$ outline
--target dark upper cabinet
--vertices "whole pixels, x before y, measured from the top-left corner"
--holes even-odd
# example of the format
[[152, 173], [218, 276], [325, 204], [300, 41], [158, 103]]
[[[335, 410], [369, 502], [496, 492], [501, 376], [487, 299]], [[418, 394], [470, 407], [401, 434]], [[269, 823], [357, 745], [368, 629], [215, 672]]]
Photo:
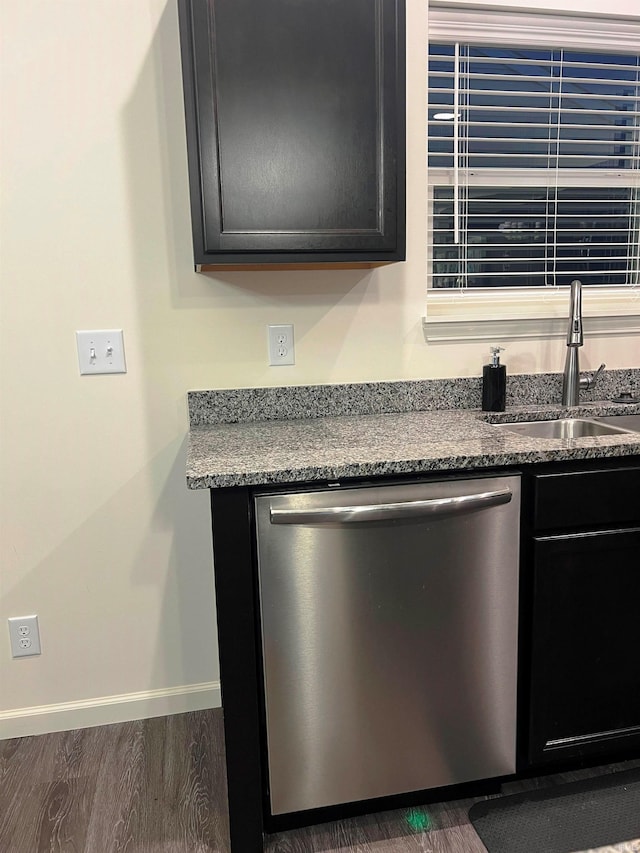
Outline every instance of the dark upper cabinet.
[[297, 265], [370, 266], [405, 259], [405, 193], [404, 0], [179, 0], [194, 251], [197, 266]]

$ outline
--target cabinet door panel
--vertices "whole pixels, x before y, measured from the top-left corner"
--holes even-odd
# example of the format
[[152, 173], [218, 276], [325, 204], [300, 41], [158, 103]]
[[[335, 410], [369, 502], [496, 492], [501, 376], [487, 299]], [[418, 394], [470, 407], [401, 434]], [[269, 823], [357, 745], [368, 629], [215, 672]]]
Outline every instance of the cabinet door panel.
[[[375, 140], [382, 107], [376, 86], [380, 59], [376, 25], [369, 0], [313, 3], [233, 0], [215, 5], [216, 85], [224, 235], [239, 232], [345, 230], [352, 229], [379, 234], [377, 149], [366, 141]], [[279, 15], [287, 15], [281, 26], [273, 27], [273, 18]]]
[[370, 253], [373, 260], [403, 258], [404, 221], [399, 212], [403, 206], [404, 123], [398, 23], [400, 0], [187, 0], [183, 0], [183, 51], [192, 52], [192, 65], [185, 63], [185, 77], [192, 73], [196, 81], [187, 103], [194, 240], [197, 263], [216, 263], [216, 254], [244, 254], [291, 253]]
[[534, 575], [530, 758], [534, 762], [615, 751], [618, 741], [626, 746], [640, 742], [640, 659], [638, 639], [638, 604], [640, 600], [640, 528], [622, 531], [606, 531], [567, 536], [538, 537], [534, 544]]

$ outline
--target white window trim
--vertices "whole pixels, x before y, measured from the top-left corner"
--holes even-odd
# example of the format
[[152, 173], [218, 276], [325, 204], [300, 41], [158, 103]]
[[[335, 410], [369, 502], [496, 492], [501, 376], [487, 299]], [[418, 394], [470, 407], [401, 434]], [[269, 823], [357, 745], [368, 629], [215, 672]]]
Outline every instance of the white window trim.
[[[423, 318], [423, 331], [427, 341], [486, 340], [494, 341], [500, 337], [519, 338], [550, 338], [567, 336], [568, 287], [519, 289], [500, 288], [500, 293], [479, 288], [428, 292], [427, 300], [427, 316]], [[585, 332], [600, 335], [621, 335], [640, 334], [640, 291], [635, 288], [592, 287], [583, 288], [583, 311]]]
[[429, 38], [439, 40], [493, 44], [504, 39], [510, 44], [519, 44], [525, 46], [553, 46], [576, 49], [637, 53], [640, 36], [640, 15], [634, 20], [627, 20], [585, 17], [558, 12], [557, 14], [516, 12], [496, 9], [480, 11], [448, 7], [432, 0], [429, 7]]
[[[427, 289], [427, 313], [422, 321], [426, 341], [495, 340], [501, 337], [516, 338], [546, 338], [566, 335], [568, 287], [555, 288], [444, 290]], [[640, 41], [640, 16], [631, 20], [592, 18], [566, 14], [528, 13], [492, 9], [480, 11], [449, 7], [431, 0], [429, 16], [429, 38], [442, 41], [467, 41], [477, 43], [495, 43], [497, 32], [501, 42], [531, 46], [556, 44], [566, 48], [637, 52]], [[640, 289], [633, 287], [590, 287], [583, 290], [584, 331], [602, 335], [621, 335], [640, 334]], [[431, 265], [431, 248], [427, 261]]]

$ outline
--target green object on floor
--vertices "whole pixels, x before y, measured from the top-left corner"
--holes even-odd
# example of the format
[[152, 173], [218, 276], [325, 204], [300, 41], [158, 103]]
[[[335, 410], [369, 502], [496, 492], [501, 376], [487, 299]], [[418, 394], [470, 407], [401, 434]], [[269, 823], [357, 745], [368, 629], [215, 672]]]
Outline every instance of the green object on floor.
[[417, 832], [422, 831], [429, 831], [432, 827], [432, 820], [428, 812], [417, 808], [413, 808], [408, 811], [405, 817], [407, 825], [413, 830]]

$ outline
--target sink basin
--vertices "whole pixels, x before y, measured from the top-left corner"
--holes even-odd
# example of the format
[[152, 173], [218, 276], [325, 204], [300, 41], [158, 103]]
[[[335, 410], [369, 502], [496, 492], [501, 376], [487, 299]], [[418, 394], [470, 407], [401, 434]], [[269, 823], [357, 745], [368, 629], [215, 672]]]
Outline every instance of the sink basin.
[[619, 434], [623, 434], [630, 431], [621, 424], [617, 426], [610, 423], [612, 418], [593, 420], [571, 418], [528, 422], [495, 424], [494, 426], [513, 432], [532, 437], [562, 439], [574, 439], [584, 437], [594, 437]]
[[596, 420], [601, 423], [621, 428], [632, 431], [640, 432], [640, 414], [623, 414], [604, 417], [597, 417]]

